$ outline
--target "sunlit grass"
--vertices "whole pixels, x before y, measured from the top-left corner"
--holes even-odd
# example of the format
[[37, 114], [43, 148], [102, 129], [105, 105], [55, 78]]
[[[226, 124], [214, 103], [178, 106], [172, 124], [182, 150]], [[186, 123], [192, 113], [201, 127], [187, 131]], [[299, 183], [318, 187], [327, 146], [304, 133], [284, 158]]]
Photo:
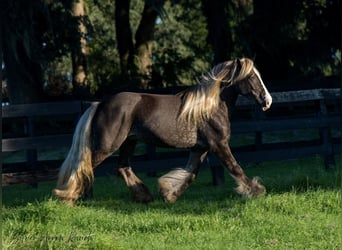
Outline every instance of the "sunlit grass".
[[[260, 175], [269, 193], [260, 199], [242, 200], [234, 191], [234, 182], [226, 173], [226, 183], [219, 187], [212, 186], [210, 171], [205, 168], [200, 171], [198, 178], [175, 204], [165, 204], [158, 195], [156, 178], [139, 175], [154, 193], [156, 201], [148, 205], [135, 203], [130, 200], [130, 195], [121, 178], [114, 176], [97, 178], [94, 187], [94, 200], [81, 202], [75, 207], [68, 207], [60, 203], [49, 195], [54, 187], [54, 182], [40, 183], [38, 189], [31, 188], [27, 185], [18, 185], [3, 188], [2, 232], [3, 242], [3, 249], [341, 249], [341, 198], [340, 185], [341, 177], [338, 170], [327, 172], [323, 169], [322, 159], [317, 157], [300, 160], [264, 163], [245, 170], [249, 176]], [[337, 157], [337, 163], [340, 167], [341, 161]]]

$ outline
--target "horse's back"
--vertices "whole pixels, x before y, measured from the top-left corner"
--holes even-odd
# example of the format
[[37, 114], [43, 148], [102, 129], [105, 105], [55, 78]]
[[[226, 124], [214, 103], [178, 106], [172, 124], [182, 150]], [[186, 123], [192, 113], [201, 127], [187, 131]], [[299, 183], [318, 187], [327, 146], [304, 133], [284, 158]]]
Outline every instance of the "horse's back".
[[191, 148], [196, 144], [197, 138], [197, 129], [189, 129], [186, 125], [179, 121], [178, 117], [181, 106], [181, 99], [179, 95], [165, 95], [143, 94], [141, 96], [141, 101], [136, 109], [135, 118], [131, 132], [131, 135], [135, 135], [143, 141], [161, 146], [184, 148]]
[[195, 145], [197, 138], [197, 134], [196, 130], [190, 131], [178, 121], [178, 116], [181, 103], [180, 97], [176, 95], [162, 95], [128, 92], [122, 92], [115, 95], [108, 100], [100, 104], [93, 125], [95, 148], [117, 148], [117, 144], [120, 144], [128, 138], [145, 141], [145, 142], [160, 145], [174, 147], [191, 147]]

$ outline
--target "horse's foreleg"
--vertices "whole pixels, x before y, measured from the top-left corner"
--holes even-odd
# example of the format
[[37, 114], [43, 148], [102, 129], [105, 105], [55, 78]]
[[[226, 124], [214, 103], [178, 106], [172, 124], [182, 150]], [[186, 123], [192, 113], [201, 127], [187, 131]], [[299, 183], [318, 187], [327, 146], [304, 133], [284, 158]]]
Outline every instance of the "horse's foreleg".
[[258, 177], [255, 177], [251, 180], [247, 177], [240, 165], [237, 162], [235, 158], [232, 154], [229, 146], [227, 145], [221, 145], [216, 148], [214, 152], [217, 156], [227, 168], [229, 170], [230, 174], [235, 180], [238, 186], [236, 190], [238, 193], [247, 198], [254, 196], [258, 196], [262, 195], [266, 193], [265, 187], [258, 183]]
[[129, 160], [130, 156], [134, 153], [134, 150], [136, 142], [127, 140], [123, 144], [120, 149], [119, 164], [118, 171], [124, 179], [127, 185], [131, 192], [131, 196], [133, 200], [137, 202], [147, 203], [153, 201], [153, 197], [151, 193], [147, 187], [143, 183], [135, 174], [130, 166]]
[[164, 197], [164, 200], [168, 202], [173, 203], [178, 199], [187, 188], [195, 179], [200, 166], [204, 159], [207, 153], [202, 151], [200, 152], [192, 151], [190, 155], [187, 165], [184, 169], [181, 168], [173, 170], [161, 177], [160, 177], [158, 181], [160, 194]]

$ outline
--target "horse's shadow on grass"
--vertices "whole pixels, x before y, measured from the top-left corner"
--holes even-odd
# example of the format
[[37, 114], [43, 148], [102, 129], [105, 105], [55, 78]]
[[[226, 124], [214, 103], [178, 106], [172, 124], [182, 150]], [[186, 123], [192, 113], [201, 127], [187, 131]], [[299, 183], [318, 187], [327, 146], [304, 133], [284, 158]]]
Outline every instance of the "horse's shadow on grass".
[[131, 199], [131, 195], [123, 180], [119, 177], [113, 176], [109, 176], [103, 177], [95, 181], [94, 186], [94, 199], [78, 202], [82, 206], [98, 208], [106, 208], [115, 211], [120, 210], [120, 211], [124, 210], [128, 212], [134, 212], [143, 210], [160, 209], [170, 209], [173, 211], [177, 211], [177, 207], [187, 207], [189, 203], [189, 211], [195, 207], [202, 207], [214, 203], [221, 202], [227, 199], [232, 200], [238, 200], [239, 196], [235, 193], [233, 189], [229, 191], [227, 185], [216, 187], [212, 185], [210, 181], [202, 181], [198, 183], [193, 183], [179, 199], [179, 200], [172, 204], [164, 202], [163, 197], [158, 193], [157, 181], [158, 177], [143, 177], [144, 182], [148, 187], [153, 195], [155, 201], [145, 204], [136, 202]]
[[[164, 202], [162, 197], [158, 193], [157, 181], [158, 177], [143, 177], [145, 184], [150, 188], [155, 200], [151, 203], [145, 204], [134, 202], [131, 198], [130, 192], [121, 178], [114, 175], [108, 175], [105, 177], [96, 178], [94, 185], [94, 197], [89, 200], [79, 200], [76, 206], [98, 209], [106, 209], [114, 212], [127, 213], [127, 214], [150, 210], [161, 210], [176, 213], [194, 213], [201, 214], [210, 212], [210, 207], [215, 207], [220, 206], [225, 207], [230, 204], [238, 202], [244, 202], [234, 191], [232, 181], [227, 182], [222, 186], [217, 187], [213, 186], [210, 180], [203, 180], [193, 183], [179, 199], [177, 202], [172, 204]], [[39, 183], [38, 188], [33, 188], [29, 185], [23, 184], [3, 188], [3, 205], [7, 208], [13, 208], [26, 206], [28, 204], [42, 203], [51, 200], [59, 200], [53, 196], [51, 192], [55, 186], [55, 182]], [[208, 209], [203, 209], [205, 207]]]
[[[247, 199], [243, 199], [235, 191], [235, 182], [227, 176], [225, 183], [220, 186], [213, 186], [210, 178], [205, 178], [194, 182], [174, 204], [165, 203], [158, 192], [157, 183], [157, 177], [147, 177], [145, 183], [150, 189], [155, 198], [154, 202], [147, 204], [136, 203], [131, 199], [129, 190], [121, 179], [113, 176], [109, 176], [95, 182], [94, 191], [94, 199], [89, 201], [80, 202], [81, 206], [106, 209], [128, 213], [134, 213], [149, 210], [165, 210], [172, 213], [179, 214], [189, 213], [192, 214], [202, 214], [215, 213], [218, 209], [227, 209], [250, 201]], [[328, 173], [326, 177], [336, 178], [334, 181], [328, 178], [317, 178], [316, 174], [311, 175], [301, 174], [284, 178], [284, 176], [265, 176], [262, 183], [268, 189], [268, 195], [277, 195], [290, 192], [294, 192], [298, 194], [318, 189], [335, 190], [341, 188], [338, 182], [340, 174], [336, 173]], [[251, 199], [264, 199], [262, 197]]]
[[[79, 201], [77, 205], [87, 207], [98, 209], [107, 209], [116, 212], [134, 213], [138, 211], [153, 210], [166, 210], [175, 213], [195, 213], [199, 214], [215, 212], [216, 207], [232, 207], [236, 204], [244, 203], [249, 201], [240, 197], [234, 190], [236, 186], [232, 178], [227, 175], [225, 179], [225, 183], [221, 186], [213, 186], [210, 173], [204, 171], [199, 177], [174, 204], [165, 203], [162, 198], [158, 193], [157, 180], [160, 174], [156, 177], [152, 177], [141, 175], [142, 179], [150, 189], [155, 198], [154, 202], [147, 204], [137, 203], [131, 200], [130, 192], [121, 178], [115, 175], [109, 174], [104, 177], [95, 178], [94, 189], [94, 199], [85, 201]], [[299, 172], [294, 175], [286, 175], [272, 172], [267, 174], [262, 168], [257, 167], [245, 170], [252, 176], [258, 173], [264, 173], [262, 183], [267, 189], [267, 195], [281, 194], [291, 192], [301, 193], [318, 189], [334, 190], [341, 188], [341, 174], [339, 170], [323, 173], [323, 178], [321, 172], [303, 173]], [[15, 187], [3, 187], [3, 205], [6, 207], [13, 207], [24, 206], [29, 203], [38, 202], [44, 202], [52, 197], [51, 192], [55, 186], [55, 182], [47, 182], [45, 183], [40, 183], [37, 188], [33, 188], [28, 185], [18, 185]]]

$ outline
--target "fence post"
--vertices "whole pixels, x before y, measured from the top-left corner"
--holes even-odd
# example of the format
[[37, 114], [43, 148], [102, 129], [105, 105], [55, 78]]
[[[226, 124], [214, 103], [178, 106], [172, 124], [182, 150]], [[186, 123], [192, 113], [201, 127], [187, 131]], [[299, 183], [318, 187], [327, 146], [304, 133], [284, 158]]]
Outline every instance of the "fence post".
[[[330, 128], [327, 126], [319, 129], [321, 142], [323, 144], [324, 152], [324, 156], [323, 154], [325, 167], [326, 170], [330, 170], [335, 168], [335, 160], [334, 155], [333, 142], [331, 138], [331, 133]], [[325, 119], [326, 115], [328, 114], [326, 105], [325, 100], [320, 100], [319, 103], [319, 110], [320, 110], [318, 115], [320, 119]]]
[[[263, 142], [263, 132], [261, 131], [255, 131], [255, 147], [256, 151], [261, 150]], [[255, 118], [253, 118], [257, 121], [263, 120], [265, 116], [260, 109], [257, 109], [255, 112]]]
[[[36, 170], [36, 166], [38, 158], [37, 155], [37, 150], [35, 149], [30, 149], [26, 150], [26, 159], [28, 164], [28, 168], [32, 170]], [[34, 117], [32, 116], [28, 116], [26, 119], [26, 124], [25, 122], [26, 127], [26, 131], [27, 136], [32, 137], [35, 135], [34, 126]], [[33, 182], [29, 184], [36, 189], [38, 187], [38, 183], [37, 182]]]
[[206, 161], [207, 161], [211, 171], [212, 177], [212, 181], [214, 186], [219, 186], [224, 184], [225, 182], [224, 172], [224, 168], [222, 165], [222, 164], [217, 165], [215, 164], [211, 164], [210, 161], [211, 158], [215, 156], [212, 155], [210, 154], [206, 157]]
[[[156, 146], [154, 145], [149, 144], [145, 144], [146, 151], [147, 157], [147, 158], [149, 161], [154, 160], [158, 159], [157, 158], [156, 150]], [[151, 171], [146, 173], [148, 175], [146, 176], [152, 177], [156, 177], [157, 175], [156, 171]]]

